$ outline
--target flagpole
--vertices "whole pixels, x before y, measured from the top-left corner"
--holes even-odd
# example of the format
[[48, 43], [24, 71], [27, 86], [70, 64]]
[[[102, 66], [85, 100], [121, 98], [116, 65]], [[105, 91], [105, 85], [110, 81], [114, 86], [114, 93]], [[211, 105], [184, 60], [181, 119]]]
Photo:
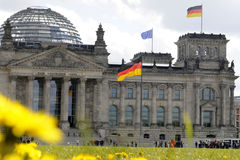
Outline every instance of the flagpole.
[[201, 32], [199, 33], [202, 33], [202, 29], [203, 17], [203, 5], [201, 3], [202, 8], [201, 21]]
[[152, 48], [151, 52], [153, 53], [153, 27], [152, 30]]
[[143, 80], [143, 75], [142, 77], [143, 73], [142, 75], [143, 71], [143, 59], [141, 55], [141, 64], [142, 62], [141, 69], [141, 75], [140, 90], [140, 122], [139, 137], [139, 145], [137, 146], [140, 146], [141, 140], [142, 126], [142, 91], [143, 85], [142, 87], [143, 82], [142, 84]]

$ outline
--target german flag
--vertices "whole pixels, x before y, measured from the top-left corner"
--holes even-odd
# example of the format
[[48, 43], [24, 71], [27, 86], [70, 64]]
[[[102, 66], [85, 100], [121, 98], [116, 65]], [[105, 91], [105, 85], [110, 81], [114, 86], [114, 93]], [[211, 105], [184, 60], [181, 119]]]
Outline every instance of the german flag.
[[197, 6], [191, 7], [187, 9], [187, 15], [188, 19], [190, 17], [201, 17], [202, 15], [202, 5]]
[[123, 81], [126, 77], [130, 77], [140, 75], [142, 74], [142, 60], [141, 62], [139, 58], [138, 62], [133, 62], [123, 65], [120, 69], [118, 75], [117, 81]]

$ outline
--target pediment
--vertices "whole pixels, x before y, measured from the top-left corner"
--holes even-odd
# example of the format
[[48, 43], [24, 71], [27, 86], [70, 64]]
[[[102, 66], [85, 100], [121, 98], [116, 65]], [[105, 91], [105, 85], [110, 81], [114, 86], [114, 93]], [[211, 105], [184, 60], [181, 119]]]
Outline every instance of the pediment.
[[18, 61], [13, 63], [9, 64], [9, 66], [23, 67], [42, 68], [64, 68], [69, 69], [74, 68], [72, 69], [89, 70], [104, 69], [104, 67], [97, 64], [88, 58], [84, 56], [78, 55], [72, 52], [62, 48], [55, 48], [48, 51], [40, 53], [36, 55], [33, 55], [24, 59]]
[[215, 102], [207, 101], [202, 103], [201, 102], [201, 107], [204, 108], [208, 109], [211, 108], [215, 108], [216, 107], [216, 103]]

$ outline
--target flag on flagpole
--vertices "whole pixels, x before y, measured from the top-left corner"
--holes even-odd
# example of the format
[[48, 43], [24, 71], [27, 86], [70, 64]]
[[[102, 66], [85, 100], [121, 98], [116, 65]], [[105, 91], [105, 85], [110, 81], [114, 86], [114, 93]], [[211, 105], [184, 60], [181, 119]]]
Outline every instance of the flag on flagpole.
[[141, 33], [142, 40], [143, 39], [153, 38], [152, 37], [153, 30], [152, 29], [145, 32]]
[[202, 5], [197, 6], [191, 7], [187, 9], [187, 16], [188, 18], [193, 17], [201, 17], [202, 15]]
[[126, 77], [130, 77], [140, 75], [142, 75], [142, 62], [140, 57], [139, 59], [133, 62], [131, 62], [122, 66], [119, 70], [118, 75], [117, 81], [123, 81]]

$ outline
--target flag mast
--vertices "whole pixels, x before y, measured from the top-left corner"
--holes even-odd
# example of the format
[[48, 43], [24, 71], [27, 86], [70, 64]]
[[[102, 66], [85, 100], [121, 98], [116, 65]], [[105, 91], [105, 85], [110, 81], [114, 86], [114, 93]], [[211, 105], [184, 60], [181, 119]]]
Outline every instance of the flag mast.
[[151, 51], [153, 54], [153, 27], [152, 30], [152, 47]]
[[142, 95], [143, 83], [142, 84], [143, 80], [143, 73], [142, 75], [143, 69], [143, 59], [141, 55], [140, 59], [142, 64], [141, 67], [141, 75], [140, 90], [140, 121], [139, 136], [139, 145], [137, 146], [140, 146], [141, 140], [142, 126], [142, 97], [143, 99]]

